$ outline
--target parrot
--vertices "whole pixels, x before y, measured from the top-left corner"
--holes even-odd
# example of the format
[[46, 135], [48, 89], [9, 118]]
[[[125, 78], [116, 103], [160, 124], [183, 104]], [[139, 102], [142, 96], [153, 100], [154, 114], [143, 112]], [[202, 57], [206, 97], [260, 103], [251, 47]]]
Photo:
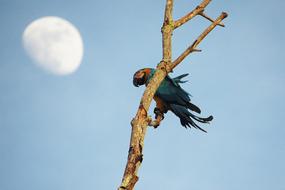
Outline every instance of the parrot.
[[[197, 116], [191, 112], [201, 113], [200, 108], [191, 102], [190, 94], [183, 89], [180, 84], [187, 82], [182, 80], [182, 79], [190, 74], [183, 74], [172, 79], [168, 74], [161, 83], [156, 92], [153, 99], [155, 100], [156, 104], [154, 111], [156, 119], [159, 115], [164, 119], [164, 114], [170, 111], [174, 113], [180, 120], [181, 125], [186, 128], [190, 128], [193, 127], [202, 131], [207, 132], [206, 130], [202, 128], [194, 122], [194, 120], [201, 123], [208, 123], [213, 120], [213, 116], [211, 115], [205, 118]], [[152, 68], [144, 68], [135, 72], [133, 76], [133, 85], [136, 87], [143, 85], [147, 86], [154, 74], [156, 70]]]

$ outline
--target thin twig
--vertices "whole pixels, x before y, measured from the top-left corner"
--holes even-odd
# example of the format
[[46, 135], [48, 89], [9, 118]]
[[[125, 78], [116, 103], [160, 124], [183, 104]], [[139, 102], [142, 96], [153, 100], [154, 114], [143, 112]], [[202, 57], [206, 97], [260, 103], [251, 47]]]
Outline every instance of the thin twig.
[[199, 14], [204, 11], [205, 7], [212, 1], [210, 0], [203, 0], [196, 8], [189, 13], [182, 17], [176, 21], [174, 23], [174, 29], [178, 28], [179, 27], [187, 22]]
[[209, 27], [205, 29], [203, 33], [193, 42], [191, 46], [190, 46], [174, 61], [171, 66], [171, 69], [173, 69], [188, 56], [191, 52], [195, 51], [196, 48], [205, 37], [220, 23], [223, 19], [227, 17], [227, 13], [223, 12]]
[[[203, 12], [200, 12], [199, 15], [203, 17], [212, 22], [214, 22], [214, 20], [208, 16]], [[217, 24], [222, 27], [224, 27], [226, 26], [222, 23]]]

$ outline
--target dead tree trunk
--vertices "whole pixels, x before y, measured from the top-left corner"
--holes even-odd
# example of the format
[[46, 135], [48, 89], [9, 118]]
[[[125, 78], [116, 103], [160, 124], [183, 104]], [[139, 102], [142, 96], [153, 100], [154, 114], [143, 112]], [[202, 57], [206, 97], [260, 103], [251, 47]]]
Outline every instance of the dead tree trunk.
[[[148, 115], [148, 111], [152, 100], [154, 95], [160, 84], [165, 77], [168, 73], [173, 71], [173, 69], [187, 57], [190, 53], [200, 51], [196, 48], [200, 43], [217, 25], [222, 26], [225, 25], [221, 23], [223, 19], [227, 17], [227, 13], [223, 12], [216, 20], [214, 20], [207, 16], [204, 12], [204, 10], [211, 0], [204, 0], [192, 11], [186, 15], [175, 21], [173, 20], [172, 16], [173, 4], [173, 0], [166, 0], [164, 20], [161, 32], [162, 32], [162, 39], [163, 57], [161, 61], [157, 66], [156, 71], [153, 77], [147, 86], [141, 99], [138, 110], [134, 118], [131, 123], [132, 129], [131, 138], [129, 148], [128, 159], [123, 177], [122, 182], [118, 190], [133, 190], [135, 185], [138, 180], [138, 170], [141, 164], [143, 159], [143, 155], [142, 153], [144, 145], [144, 138], [146, 133], [147, 127], [153, 123], [153, 122], [160, 123], [160, 119], [153, 121], [151, 119]], [[177, 58], [172, 62], [172, 41], [171, 37], [174, 30], [179, 27], [193, 18], [198, 15], [201, 16], [212, 22], [210, 26], [204, 30], [196, 40]]]

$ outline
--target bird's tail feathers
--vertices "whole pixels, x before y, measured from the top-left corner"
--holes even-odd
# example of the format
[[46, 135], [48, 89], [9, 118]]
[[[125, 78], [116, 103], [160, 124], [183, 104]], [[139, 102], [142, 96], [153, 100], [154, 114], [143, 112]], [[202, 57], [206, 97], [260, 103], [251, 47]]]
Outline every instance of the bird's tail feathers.
[[194, 104], [190, 102], [187, 102], [187, 108], [193, 111], [195, 111], [195, 112], [200, 114], [201, 112], [200, 108]]
[[205, 130], [195, 123], [193, 120], [195, 120], [201, 123], [209, 123], [213, 118], [213, 116], [210, 116], [206, 118], [199, 117], [191, 113], [184, 107], [179, 105], [171, 104], [170, 107], [171, 111], [177, 116], [180, 118], [181, 125], [185, 127], [185, 128], [189, 127], [189, 128], [193, 127], [198, 129], [204, 132], [206, 132], [206, 130]]
[[199, 122], [204, 123], [208, 123], [213, 120], [213, 116], [211, 114], [210, 116], [205, 118], [201, 117], [199, 117], [189, 112], [190, 117]]

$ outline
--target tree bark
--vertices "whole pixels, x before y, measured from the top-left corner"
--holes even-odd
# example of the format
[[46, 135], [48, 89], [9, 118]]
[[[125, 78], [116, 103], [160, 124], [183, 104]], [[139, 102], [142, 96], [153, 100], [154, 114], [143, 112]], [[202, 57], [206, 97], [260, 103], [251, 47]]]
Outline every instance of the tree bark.
[[[131, 123], [132, 129], [128, 155], [128, 159], [123, 177], [122, 182], [118, 190], [133, 190], [135, 185], [138, 180], [138, 171], [143, 159], [143, 154], [144, 140], [147, 128], [152, 122], [151, 118], [148, 116], [148, 112], [151, 102], [156, 91], [163, 80], [167, 74], [173, 70], [183, 59], [191, 53], [195, 51], [200, 51], [196, 49], [196, 48], [203, 39], [218, 25], [223, 26], [221, 22], [227, 15], [226, 13], [222, 13], [215, 21], [204, 14], [205, 7], [209, 4], [211, 0], [204, 0], [192, 11], [183, 17], [177, 20], [178, 21], [173, 21], [172, 15], [173, 7], [173, 0], [166, 0], [166, 3], [164, 16], [164, 20], [161, 32], [162, 32], [162, 43], [163, 57], [161, 61], [157, 66], [156, 71], [153, 77], [150, 81], [145, 90], [141, 99], [138, 110], [134, 118]], [[208, 20], [210, 20], [212, 23], [179, 57], [172, 63], [172, 39], [171, 39], [173, 31], [196, 16], [201, 15]]]

